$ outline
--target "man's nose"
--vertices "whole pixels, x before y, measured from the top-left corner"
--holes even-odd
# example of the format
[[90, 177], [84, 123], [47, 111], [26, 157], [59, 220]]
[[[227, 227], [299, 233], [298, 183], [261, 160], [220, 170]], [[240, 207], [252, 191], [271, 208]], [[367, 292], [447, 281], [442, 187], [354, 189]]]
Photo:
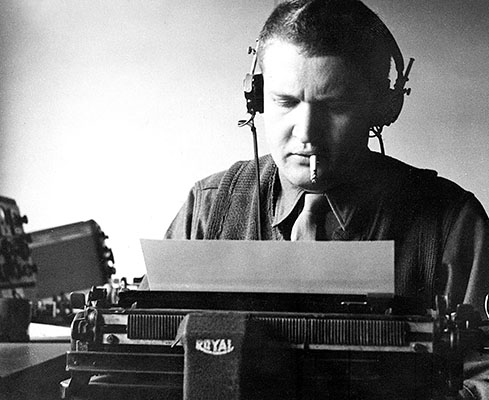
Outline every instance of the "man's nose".
[[305, 102], [302, 103], [296, 108], [294, 118], [294, 125], [292, 133], [301, 143], [317, 143], [325, 128], [321, 123], [322, 119], [318, 109], [311, 104]]

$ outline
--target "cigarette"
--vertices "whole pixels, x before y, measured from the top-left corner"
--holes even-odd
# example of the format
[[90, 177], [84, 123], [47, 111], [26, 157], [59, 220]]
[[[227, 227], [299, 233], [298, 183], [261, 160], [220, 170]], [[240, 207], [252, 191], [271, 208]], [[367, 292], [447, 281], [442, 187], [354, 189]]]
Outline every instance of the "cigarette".
[[317, 183], [317, 156], [315, 155], [311, 155], [309, 159], [310, 163], [310, 180], [313, 184]]

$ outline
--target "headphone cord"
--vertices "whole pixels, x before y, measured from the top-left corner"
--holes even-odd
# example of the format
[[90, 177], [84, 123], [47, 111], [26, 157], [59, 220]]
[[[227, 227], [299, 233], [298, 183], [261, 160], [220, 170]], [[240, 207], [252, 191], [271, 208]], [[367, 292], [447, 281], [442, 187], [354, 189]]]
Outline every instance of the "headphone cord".
[[374, 126], [369, 129], [373, 132], [369, 135], [369, 139], [370, 138], [376, 137], [378, 140], [381, 154], [384, 155], [385, 155], [385, 149], [383, 141], [382, 134], [383, 127], [381, 126]]
[[261, 205], [260, 174], [259, 159], [258, 150], [257, 133], [256, 128], [254, 123], [254, 119], [255, 115], [251, 114], [248, 120], [242, 120], [238, 121], [238, 127], [249, 126], [251, 130], [253, 139], [254, 156], [255, 166], [256, 181], [257, 197], [256, 214], [257, 232], [257, 240], [262, 241], [261, 232], [262, 232], [261, 225]]

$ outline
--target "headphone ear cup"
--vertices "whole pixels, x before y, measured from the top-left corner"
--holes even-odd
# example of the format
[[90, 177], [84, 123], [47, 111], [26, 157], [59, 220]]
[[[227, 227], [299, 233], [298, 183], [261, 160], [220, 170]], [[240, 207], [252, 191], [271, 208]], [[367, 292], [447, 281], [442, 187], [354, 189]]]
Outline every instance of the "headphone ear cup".
[[404, 96], [402, 90], [388, 89], [388, 93], [382, 97], [382, 98], [378, 103], [372, 117], [371, 124], [372, 127], [381, 127], [388, 126], [397, 120], [402, 108], [404, 100]]
[[404, 100], [404, 95], [403, 90], [395, 89], [390, 89], [391, 94], [390, 96], [391, 98], [389, 104], [389, 109], [386, 116], [386, 126], [390, 125], [396, 121], [400, 114], [403, 106]]
[[253, 87], [255, 103], [255, 108], [256, 112], [261, 113], [265, 112], [264, 111], [264, 82], [263, 75], [261, 74], [254, 74], [253, 77]]
[[263, 79], [263, 74], [247, 74], [244, 81], [244, 92], [247, 104], [247, 110], [249, 114], [263, 113], [264, 109]]

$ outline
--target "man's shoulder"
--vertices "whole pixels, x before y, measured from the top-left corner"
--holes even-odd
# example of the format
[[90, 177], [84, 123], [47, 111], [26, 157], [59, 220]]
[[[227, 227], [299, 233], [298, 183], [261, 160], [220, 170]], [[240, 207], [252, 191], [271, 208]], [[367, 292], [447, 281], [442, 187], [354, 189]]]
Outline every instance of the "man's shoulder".
[[226, 172], [226, 170], [224, 170], [216, 173], [214, 173], [198, 181], [194, 185], [196, 190], [214, 190], [218, 189], [219, 185], [220, 181], [221, 183], [222, 178]]
[[433, 170], [418, 168], [391, 157], [375, 155], [374, 162], [375, 168], [383, 182], [378, 188], [380, 192], [379, 198], [383, 206], [392, 210], [399, 215], [415, 215], [427, 222], [434, 217], [443, 222], [444, 229], [448, 232], [464, 210], [484, 220], [488, 220], [482, 206], [474, 194], [466, 190], [453, 181], [441, 176]]
[[444, 177], [440, 176], [436, 170], [419, 168], [406, 163], [400, 160], [388, 156], [384, 156], [377, 153], [373, 155], [373, 162], [378, 172], [386, 177], [386, 180], [399, 182], [401, 184], [407, 184], [420, 190], [424, 190], [428, 194], [435, 196], [449, 197], [456, 196], [473, 196], [472, 194], [453, 181]]
[[[254, 160], [240, 160], [231, 165], [228, 169], [214, 173], [200, 180], [195, 183], [195, 190], [204, 191], [211, 191], [219, 189], [225, 177], [230, 177], [241, 176], [243, 172], [250, 171], [254, 173], [255, 169], [255, 164]], [[260, 158], [260, 162], [261, 172], [265, 168], [267, 168], [273, 165], [273, 161], [270, 155], [265, 155]]]

